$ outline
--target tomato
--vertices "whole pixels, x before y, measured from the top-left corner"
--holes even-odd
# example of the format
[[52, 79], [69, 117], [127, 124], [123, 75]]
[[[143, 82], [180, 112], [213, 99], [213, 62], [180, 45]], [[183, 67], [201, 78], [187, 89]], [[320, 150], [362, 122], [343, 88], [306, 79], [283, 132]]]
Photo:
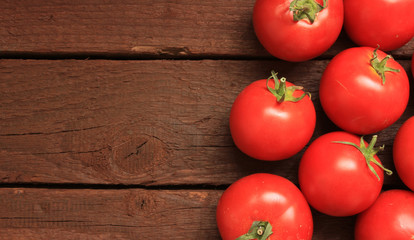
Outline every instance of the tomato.
[[414, 190], [414, 154], [413, 156], [412, 151], [414, 144], [414, 116], [405, 121], [404, 123], [400, 128], [397, 133], [394, 140], [393, 149], [393, 156], [394, 164], [396, 168], [398, 174], [403, 182], [412, 190]]
[[274, 56], [284, 60], [296, 62], [305, 61], [317, 57], [327, 50], [337, 40], [343, 24], [343, 4], [342, 0], [326, 0], [325, 4], [320, 0], [256, 0], [253, 11], [253, 24], [256, 35], [258, 39], [267, 51]]
[[[231, 135], [236, 146], [244, 153], [254, 158], [262, 160], [280, 160], [289, 158], [299, 152], [309, 141], [314, 131], [316, 120], [316, 115], [314, 106], [309, 96], [304, 93], [299, 87], [295, 86], [284, 78], [278, 79], [274, 72], [272, 75], [273, 81], [267, 81], [271, 78], [256, 81], [247, 86], [237, 97], [234, 102], [231, 109], [229, 122]], [[284, 89], [285, 95], [280, 100], [270, 91], [278, 86], [280, 90]]]
[[[311, 239], [313, 231], [313, 222], [310, 208], [299, 189], [290, 181], [282, 177], [276, 175], [264, 173], [257, 173], [245, 177], [238, 180], [229, 186], [222, 195], [217, 205], [216, 218], [219, 231], [223, 240], [233, 240], [249, 232], [252, 223], [256, 221], [268, 222], [270, 224], [272, 233], [268, 238], [264, 237], [263, 240], [290, 239]], [[247, 239], [253, 239], [256, 237], [252, 237]]]
[[[319, 137], [311, 143], [302, 157], [299, 167], [299, 184], [302, 191], [309, 204], [317, 210], [325, 214], [333, 216], [350, 216], [361, 212], [368, 208], [375, 200], [380, 193], [383, 183], [383, 168], [376, 154], [380, 149], [374, 147], [377, 138], [375, 135], [369, 145], [357, 136], [350, 133], [338, 131], [325, 134]], [[388, 169], [386, 173], [391, 173]]]
[[409, 99], [409, 82], [408, 77], [403, 67], [390, 56], [379, 50], [368, 47], [357, 47], [347, 49], [341, 52], [330, 61], [322, 76], [319, 89], [320, 99], [323, 108], [328, 117], [338, 126], [344, 130], [350, 132], [363, 135], [375, 133], [386, 128], [395, 122], [402, 114], [405, 110]]
[[344, 27], [349, 37], [357, 44], [361, 46], [377, 47], [378, 44], [381, 50], [386, 51], [394, 50], [408, 43], [414, 35], [414, 19], [413, 14], [414, 4], [414, 0], [376, 0], [373, 4], [373, 0], [346, 0], [344, 3]]
[[382, 193], [371, 207], [362, 213], [357, 218], [355, 228], [355, 240], [384, 240], [388, 239], [399, 240], [403, 240], [414, 239], [414, 193], [410, 191], [394, 189], [395, 190], [389, 190]]

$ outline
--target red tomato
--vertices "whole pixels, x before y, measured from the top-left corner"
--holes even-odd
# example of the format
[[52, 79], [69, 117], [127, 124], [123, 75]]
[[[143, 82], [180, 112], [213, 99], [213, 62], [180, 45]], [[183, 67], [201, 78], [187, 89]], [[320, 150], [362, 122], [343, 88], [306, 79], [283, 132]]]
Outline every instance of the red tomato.
[[262, 238], [267, 240], [286, 239], [311, 239], [313, 231], [313, 222], [310, 208], [299, 189], [290, 181], [282, 177], [273, 174], [257, 173], [245, 177], [233, 183], [222, 195], [217, 206], [216, 218], [218, 227], [223, 240], [233, 240], [247, 233], [254, 221], [268, 221], [272, 227], [272, 234], [267, 238]]
[[[317, 57], [327, 50], [337, 40], [343, 24], [343, 4], [342, 0], [326, 0], [325, 8], [323, 8], [324, 4], [321, 0], [287, 0], [256, 0], [253, 12], [253, 23], [256, 36], [267, 51], [274, 56], [284, 60], [296, 62], [308, 60]], [[312, 18], [301, 18], [306, 15], [305, 9], [309, 9], [308, 13]], [[298, 20], [293, 19], [296, 14]], [[314, 19], [312, 24], [310, 19]]]
[[371, 0], [346, 0], [344, 3], [344, 23], [345, 29], [350, 38], [357, 44], [361, 46], [377, 47], [378, 44], [381, 50], [388, 51], [396, 49], [406, 44], [414, 35], [414, 19], [413, 14], [414, 4], [414, 0], [377, 0], [374, 2]]
[[[377, 49], [376, 54], [374, 48], [366, 47], [355, 47], [343, 51], [333, 58], [324, 71], [320, 84], [320, 100], [323, 108], [328, 117], [338, 126], [344, 130], [350, 132], [363, 135], [370, 134], [383, 130], [395, 122], [404, 112], [408, 102], [409, 96], [409, 82], [408, 77], [403, 67], [390, 56], [387, 58], [385, 53]], [[384, 71], [384, 80], [379, 72]], [[388, 68], [395, 69], [400, 72], [394, 72]], [[377, 65], [382, 65], [386, 61], [385, 68]], [[373, 60], [375, 54], [378, 60]], [[378, 71], [372, 66], [376, 66]]]
[[357, 218], [355, 228], [355, 240], [386, 240], [390, 239], [395, 240], [405, 240], [414, 239], [414, 193], [409, 191], [393, 189], [383, 192], [369, 209], [360, 214]]
[[401, 126], [396, 135], [394, 140], [393, 149], [393, 156], [394, 164], [396, 168], [398, 174], [403, 182], [412, 190], [414, 190], [414, 156], [412, 151], [414, 144], [414, 117], [411, 117]]
[[[284, 102], [279, 102], [274, 94], [267, 88], [267, 80], [263, 79], [254, 82], [249, 85], [238, 95], [233, 104], [230, 113], [230, 129], [233, 140], [236, 146], [244, 153], [254, 158], [262, 160], [279, 160], [286, 159], [296, 154], [307, 144], [311, 137], [315, 127], [316, 115], [313, 103], [307, 95], [300, 100], [296, 102], [289, 100], [290, 97], [297, 98], [303, 96], [305, 93], [289, 82], [279, 84], [279, 80], [269, 81], [268, 85], [271, 89], [275, 87], [275, 82], [281, 86], [286, 84], [286, 95]], [[281, 82], [286, 80], [282, 77]], [[277, 80], [277, 75], [273, 77]]]
[[[299, 183], [302, 191], [309, 204], [317, 210], [328, 215], [335, 216], [350, 216], [361, 212], [366, 209], [375, 201], [381, 190], [383, 183], [383, 172], [379, 166], [381, 162], [375, 154], [379, 149], [373, 147], [376, 140], [376, 136], [367, 148], [367, 143], [355, 135], [345, 132], [332, 132], [321, 136], [311, 143], [305, 152], [301, 160], [299, 168]], [[365, 158], [364, 154], [370, 157]], [[366, 163], [369, 159], [369, 165]], [[351, 143], [356, 145], [349, 145]], [[379, 165], [375, 164], [376, 161]]]

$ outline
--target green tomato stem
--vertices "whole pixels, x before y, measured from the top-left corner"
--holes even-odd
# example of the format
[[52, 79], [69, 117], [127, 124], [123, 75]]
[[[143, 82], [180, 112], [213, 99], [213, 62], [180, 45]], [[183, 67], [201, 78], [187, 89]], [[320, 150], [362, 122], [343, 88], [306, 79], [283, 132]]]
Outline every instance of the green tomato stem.
[[[285, 101], [296, 102], [302, 100], [307, 94], [310, 98], [311, 97], [310, 93], [306, 92], [304, 93], [299, 97], [293, 97], [293, 93], [297, 90], [303, 90], [303, 86], [292, 86], [286, 87], [286, 78], [282, 77], [280, 80], [277, 76], [277, 72], [271, 71], [271, 76], [267, 79], [266, 84], [266, 85], [268, 89], [276, 98], [277, 102], [281, 103]], [[275, 88], [271, 88], [269, 85], [269, 81], [270, 79], [274, 79]]]
[[270, 223], [266, 221], [254, 221], [251, 226], [248, 232], [248, 233], [245, 234], [237, 238], [236, 240], [250, 240], [252, 239], [265, 240], [273, 233], [272, 231], [272, 227]]
[[371, 65], [379, 75], [382, 79], [382, 84], [384, 85], [386, 80], [385, 76], [385, 72], [389, 72], [387, 71], [394, 72], [400, 72], [400, 70], [398, 69], [394, 69], [386, 66], [388, 59], [392, 59], [392, 55], [388, 55], [380, 61], [379, 60], [377, 55], [377, 51], [379, 47], [379, 46], [374, 50], [373, 54], [373, 58], [370, 61]]
[[392, 171], [384, 167], [381, 163], [377, 161], [374, 157], [379, 151], [383, 151], [384, 149], [384, 145], [383, 145], [379, 147], [375, 147], [375, 146], [377, 139], [377, 135], [374, 135], [371, 140], [371, 141], [368, 146], [369, 147], [366, 147], [364, 142], [363, 135], [360, 139], [360, 143], [359, 147], [357, 144], [351, 142], [339, 141], [334, 141], [334, 143], [339, 143], [349, 145], [354, 147], [358, 149], [363, 155], [365, 157], [366, 163], [371, 172], [377, 177], [378, 181], [380, 181], [380, 177], [379, 176], [375, 170], [371, 165], [371, 162], [378, 166], [384, 171], [385, 171], [387, 175], [392, 175]]
[[317, 14], [325, 8], [326, 8], [327, 4], [327, 0], [323, 0], [323, 6], [314, 0], [295, 0], [291, 2], [289, 10], [293, 12], [293, 19], [294, 21], [298, 21], [302, 19], [308, 19], [311, 24], [315, 21]]

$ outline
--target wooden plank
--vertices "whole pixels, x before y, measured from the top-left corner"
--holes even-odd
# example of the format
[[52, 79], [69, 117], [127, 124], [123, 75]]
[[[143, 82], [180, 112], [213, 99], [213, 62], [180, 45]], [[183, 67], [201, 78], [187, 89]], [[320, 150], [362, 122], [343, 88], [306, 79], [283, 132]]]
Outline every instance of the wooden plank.
[[[8, 188], [0, 190], [0, 239], [132, 239], [220, 239], [215, 219], [216, 205], [222, 193], [222, 190], [152, 190], [134, 189], [112, 190], [83, 190]], [[313, 239], [321, 240], [326, 239], [352, 239], [353, 231], [354, 217], [342, 218], [330, 217], [313, 211], [314, 225], [315, 225]]]
[[220, 192], [203, 190], [189, 191], [150, 191], [137, 189], [123, 190], [59, 190], [37, 189], [0, 189], [0, 239], [128, 239], [209, 239], [209, 237], [217, 237], [218, 231], [215, 222], [215, 208]]
[[[131, 0], [115, 1], [96, 0], [74, 1], [55, 0], [47, 1], [15, 0], [0, 0], [0, 56], [10, 56], [22, 54], [33, 56], [41, 54], [45, 55], [82, 56], [141, 56], [206, 57], [228, 56], [237, 57], [271, 57], [260, 45], [255, 35], [252, 24], [252, 13], [255, 0], [207, 0], [203, 1], [187, 0], [176, 1], [170, 0], [145, 0], [135, 1]], [[332, 48], [325, 53], [324, 57], [331, 57], [341, 50], [354, 45], [343, 32], [339, 39]], [[414, 40], [411, 43], [392, 53], [396, 56], [410, 57], [414, 51]]]
[[[318, 82], [328, 61], [315, 61], [298, 64], [292, 64], [281, 61], [168, 61], [161, 60], [145, 61], [66, 60], [62, 61], [18, 60], [0, 60], [0, 183], [71, 183], [96, 184], [181, 185], [193, 184], [226, 185], [245, 175], [257, 172], [269, 172], [284, 176], [297, 184], [297, 167], [303, 151], [290, 159], [276, 162], [263, 162], [252, 159], [241, 153], [233, 144], [228, 126], [230, 108], [238, 93], [252, 81], [267, 77], [273, 68], [290, 81], [303, 86], [312, 93], [318, 116], [316, 129], [313, 138], [337, 129], [327, 118], [321, 109], [318, 97]], [[405, 114], [397, 123], [379, 134], [379, 145], [384, 143], [388, 146], [380, 156], [386, 167], [393, 168], [391, 147], [394, 135], [404, 120], [414, 114], [414, 107], [411, 102]], [[385, 183], [391, 185], [401, 185], [400, 179], [395, 175], [386, 178]], [[410, 61], [401, 61], [405, 68], [409, 70]]]

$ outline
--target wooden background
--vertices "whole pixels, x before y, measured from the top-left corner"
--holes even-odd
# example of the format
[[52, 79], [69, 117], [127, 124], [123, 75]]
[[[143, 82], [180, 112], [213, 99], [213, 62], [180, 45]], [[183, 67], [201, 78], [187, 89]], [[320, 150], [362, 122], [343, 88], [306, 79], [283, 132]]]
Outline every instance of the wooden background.
[[[215, 220], [215, 208], [221, 194], [231, 183], [244, 176], [258, 172], [269, 172], [285, 177], [297, 184], [297, 170], [302, 151], [293, 158], [276, 162], [263, 162], [246, 157], [234, 146], [229, 132], [228, 121], [231, 105], [238, 93], [252, 81], [268, 77], [272, 68], [295, 84], [302, 85], [311, 92], [317, 112], [317, 125], [313, 138], [337, 129], [322, 112], [318, 96], [318, 84], [323, 71], [330, 59], [339, 52], [354, 45], [343, 32], [329, 51], [316, 59], [301, 63], [289, 63], [273, 58], [261, 47], [254, 34], [251, 18], [254, 0], [132, 0], [110, 1], [104, 0], [42, 1], [20, 0], [0, 0], [0, 239], [220, 239]], [[327, 216], [314, 211], [314, 239], [352, 239], [355, 217], [337, 218]], [[379, 156], [386, 167], [395, 170], [392, 161], [392, 146], [395, 133], [404, 121], [414, 114], [414, 107], [411, 99], [406, 111], [397, 123], [379, 133], [379, 144], [386, 144], [386, 149]], [[391, 53], [405, 68], [412, 82], [410, 59], [414, 49], [414, 41]], [[385, 179], [384, 189], [406, 188], [395, 174]]]

